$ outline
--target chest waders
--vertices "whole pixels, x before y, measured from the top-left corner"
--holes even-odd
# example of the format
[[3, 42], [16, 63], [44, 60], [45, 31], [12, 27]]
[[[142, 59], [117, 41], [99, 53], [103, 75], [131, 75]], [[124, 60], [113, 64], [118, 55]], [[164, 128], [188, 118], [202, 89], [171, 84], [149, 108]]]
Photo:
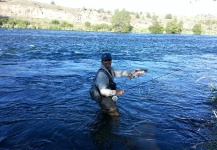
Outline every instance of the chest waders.
[[[107, 96], [102, 96], [100, 93], [99, 89], [95, 83], [97, 77], [100, 71], [104, 72], [107, 76], [109, 79], [109, 85], [106, 87], [111, 90], [116, 90], [116, 84], [113, 80], [112, 78], [108, 73], [108, 72], [103, 69], [99, 69], [97, 73], [97, 74], [94, 79], [91, 87], [89, 91], [90, 91], [90, 93], [91, 99], [96, 101], [97, 102], [101, 102], [102, 98], [104, 98]], [[117, 96], [112, 96], [112, 100], [115, 101], [117, 100]]]

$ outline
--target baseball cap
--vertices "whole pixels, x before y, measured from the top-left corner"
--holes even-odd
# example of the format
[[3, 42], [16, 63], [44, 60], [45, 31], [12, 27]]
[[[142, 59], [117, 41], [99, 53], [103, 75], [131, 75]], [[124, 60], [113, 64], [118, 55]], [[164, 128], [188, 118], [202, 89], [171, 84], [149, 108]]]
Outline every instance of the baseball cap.
[[104, 53], [103, 55], [102, 53], [101, 60], [103, 61], [108, 60], [112, 60], [112, 57], [110, 53]]

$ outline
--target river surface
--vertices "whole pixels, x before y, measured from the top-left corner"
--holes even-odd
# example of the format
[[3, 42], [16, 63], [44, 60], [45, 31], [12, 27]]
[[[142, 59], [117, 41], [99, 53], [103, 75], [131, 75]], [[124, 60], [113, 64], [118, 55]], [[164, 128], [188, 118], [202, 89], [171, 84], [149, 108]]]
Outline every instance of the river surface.
[[[91, 32], [58, 31], [38, 30], [16, 30], [0, 29], [0, 149], [32, 149], [37, 150], [58, 149], [139, 149], [143, 150], [194, 149], [208, 149], [209, 145], [217, 141], [217, 121], [212, 111], [217, 108], [210, 97], [209, 83], [216, 83], [217, 69], [217, 36], [195, 35], [164, 35], [142, 34], [126, 34]], [[125, 90], [124, 94], [120, 96], [117, 102], [121, 115], [120, 117], [112, 118], [102, 113], [97, 103], [89, 98], [89, 90], [92, 80], [100, 65], [100, 57], [103, 52], [110, 52], [113, 57], [113, 68], [120, 70], [127, 70], [131, 71], [138, 68], [148, 69], [148, 73], [130, 80], [124, 77], [114, 79], [119, 88]]]

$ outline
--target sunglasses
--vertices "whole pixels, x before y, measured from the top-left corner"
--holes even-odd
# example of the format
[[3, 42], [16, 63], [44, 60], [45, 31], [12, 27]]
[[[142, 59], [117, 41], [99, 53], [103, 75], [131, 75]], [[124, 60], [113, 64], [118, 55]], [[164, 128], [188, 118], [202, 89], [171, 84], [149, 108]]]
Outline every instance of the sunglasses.
[[106, 62], [108, 61], [111, 61], [113, 59], [105, 59], [107, 60], [102, 60]]

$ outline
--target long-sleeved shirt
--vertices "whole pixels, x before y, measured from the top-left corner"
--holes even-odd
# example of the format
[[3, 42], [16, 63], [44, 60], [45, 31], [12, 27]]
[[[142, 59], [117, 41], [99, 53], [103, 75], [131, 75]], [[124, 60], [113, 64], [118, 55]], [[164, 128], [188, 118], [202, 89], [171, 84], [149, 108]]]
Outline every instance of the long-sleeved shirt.
[[108, 75], [110, 75], [111, 78], [114, 79], [114, 77], [118, 77], [125, 76], [127, 77], [131, 74], [127, 71], [115, 70], [112, 68], [111, 69], [111, 73], [106, 69], [104, 65], [103, 66], [102, 64], [100, 69], [103, 69], [104, 70], [108, 73], [106, 74], [102, 71], [99, 72], [97, 76], [95, 81], [96, 85], [97, 86], [99, 90], [101, 95], [108, 97], [109, 96], [114, 96], [116, 94], [116, 90], [114, 90], [108, 89], [109, 85], [109, 79]]

